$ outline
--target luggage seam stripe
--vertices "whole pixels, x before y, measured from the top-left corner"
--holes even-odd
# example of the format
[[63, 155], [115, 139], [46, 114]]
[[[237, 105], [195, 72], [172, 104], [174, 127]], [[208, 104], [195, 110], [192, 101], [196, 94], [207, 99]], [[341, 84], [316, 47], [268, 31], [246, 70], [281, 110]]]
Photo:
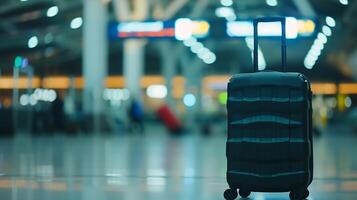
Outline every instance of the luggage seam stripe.
[[246, 124], [260, 122], [271, 122], [284, 124], [288, 125], [292, 124], [293, 125], [301, 125], [301, 122], [278, 116], [274, 115], [258, 115], [256, 116], [243, 118], [243, 119], [231, 121], [230, 123], [231, 125], [240, 124]]
[[244, 142], [259, 143], [279, 143], [288, 142], [290, 141], [292, 143], [305, 143], [306, 141], [302, 138], [290, 138], [289, 140], [289, 137], [277, 138], [251, 138], [245, 137], [247, 138], [232, 138], [228, 140], [228, 143], [240, 143]]
[[230, 171], [228, 171], [228, 173], [235, 174], [251, 176], [266, 178], [271, 177], [287, 176], [294, 175], [304, 174], [307, 172], [303, 171], [300, 171], [288, 172], [272, 174], [268, 175], [264, 175], [255, 173], [241, 172], [236, 171], [232, 170]]
[[240, 102], [259, 102], [263, 101], [274, 102], [284, 103], [293, 102], [299, 102], [303, 103], [305, 99], [306, 98], [301, 97], [295, 98], [290, 100], [290, 102], [288, 98], [272, 98], [266, 97], [266, 99], [262, 98], [239, 98], [231, 97], [227, 100], [231, 101]]

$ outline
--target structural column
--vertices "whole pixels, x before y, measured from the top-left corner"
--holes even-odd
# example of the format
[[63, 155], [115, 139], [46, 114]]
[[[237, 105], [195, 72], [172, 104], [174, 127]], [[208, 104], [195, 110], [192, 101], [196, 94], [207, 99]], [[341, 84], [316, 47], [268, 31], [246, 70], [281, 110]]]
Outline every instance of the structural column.
[[196, 122], [199, 118], [201, 111], [201, 97], [202, 99], [201, 90], [201, 83], [202, 79], [201, 68], [201, 61], [197, 59], [192, 60], [188, 59], [188, 56], [182, 56], [181, 59], [182, 68], [183, 74], [186, 80], [185, 85], [185, 94], [190, 94], [194, 95], [195, 101], [194, 105], [187, 107], [186, 112], [187, 110], [186, 117], [186, 126], [192, 129], [195, 129], [197, 124]]
[[102, 97], [104, 86], [105, 77], [107, 76], [108, 59], [107, 28], [107, 9], [104, 1], [98, 0], [84, 0], [84, 17], [83, 40], [83, 72], [85, 83], [83, 95], [83, 107], [85, 114], [89, 115], [94, 117], [94, 129], [98, 128], [99, 123], [98, 118], [103, 112], [104, 108], [104, 101]]
[[166, 102], [172, 109], [176, 108], [176, 107], [173, 96], [173, 80], [176, 74], [176, 65], [177, 61], [176, 56], [177, 58], [177, 52], [173, 52], [169, 53], [167, 51], [168, 49], [172, 49], [175, 47], [169, 42], [166, 41], [161, 43], [161, 58], [162, 60], [161, 65], [161, 69], [163, 76], [165, 80], [165, 84], [167, 88], [167, 91]]
[[126, 87], [130, 92], [131, 97], [135, 99], [140, 101], [141, 99], [141, 87], [140, 82], [142, 75], [143, 77], [145, 62], [144, 64], [145, 56], [145, 50], [144, 45], [145, 45], [144, 41], [132, 39], [133, 40], [128, 40], [124, 42], [124, 55], [123, 74], [125, 78], [125, 83]]
[[[132, 39], [134, 40], [128, 40], [124, 42], [124, 59], [123, 74], [125, 78], [125, 83], [131, 94], [131, 97], [141, 101], [142, 97], [141, 86], [140, 82], [144, 72], [145, 64], [145, 48], [146, 40], [138, 40]], [[148, 0], [132, 0], [133, 6], [131, 12], [127, 12], [131, 14], [131, 20], [136, 20], [138, 21], [145, 20], [148, 15], [149, 7]]]
[[[139, 100], [141, 99], [141, 88], [140, 81], [142, 76], [143, 76], [145, 64], [145, 45], [147, 41], [143, 40], [132, 39], [124, 41], [123, 72], [126, 88], [129, 89], [132, 98]], [[117, 20], [120, 21], [131, 21], [129, 20], [141, 21], [146, 19], [148, 15], [149, 9], [149, 4], [148, 0], [133, 0], [130, 2], [127, 0], [114, 0], [114, 8]]]

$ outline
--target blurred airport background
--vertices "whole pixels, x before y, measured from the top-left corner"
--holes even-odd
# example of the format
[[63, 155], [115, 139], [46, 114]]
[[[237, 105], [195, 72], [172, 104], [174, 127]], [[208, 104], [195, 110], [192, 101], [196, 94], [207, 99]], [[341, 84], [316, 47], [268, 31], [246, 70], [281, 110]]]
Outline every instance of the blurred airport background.
[[[252, 57], [253, 43], [252, 19], [265, 16], [287, 16], [287, 34], [288, 40], [287, 55], [288, 71], [302, 72], [311, 80], [313, 93], [313, 110], [315, 143], [316, 180], [312, 186], [312, 198], [317, 199], [357, 199], [357, 160], [354, 156], [357, 152], [357, 23], [353, 21], [357, 16], [357, 1], [350, 0], [130, 0], [0, 0], [0, 193], [1, 199], [71, 199], [136, 199], [146, 197], [150, 199], [221, 199], [225, 186], [225, 155], [227, 82], [232, 75], [253, 71]], [[266, 23], [260, 25], [259, 69], [280, 70], [280, 23]], [[254, 199], [276, 199], [282, 196], [258, 195]], [[97, 189], [97, 185], [102, 185], [104, 189]]]

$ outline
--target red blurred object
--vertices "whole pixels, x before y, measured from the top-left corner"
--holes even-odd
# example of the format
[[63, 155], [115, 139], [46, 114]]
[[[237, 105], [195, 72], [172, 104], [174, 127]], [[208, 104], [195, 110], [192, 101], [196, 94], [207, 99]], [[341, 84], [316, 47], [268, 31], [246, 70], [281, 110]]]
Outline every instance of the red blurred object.
[[167, 105], [164, 105], [160, 107], [157, 112], [160, 119], [171, 132], [177, 133], [182, 131], [182, 124], [175, 114], [172, 111]]

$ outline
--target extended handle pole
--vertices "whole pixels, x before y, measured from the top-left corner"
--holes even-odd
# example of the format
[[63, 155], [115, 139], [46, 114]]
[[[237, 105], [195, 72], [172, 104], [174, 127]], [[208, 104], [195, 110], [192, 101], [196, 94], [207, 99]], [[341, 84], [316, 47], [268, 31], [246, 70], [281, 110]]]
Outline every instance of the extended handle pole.
[[253, 60], [254, 64], [254, 72], [258, 72], [258, 21], [254, 20], [254, 47], [254, 53], [253, 58], [254, 56]]
[[254, 65], [254, 72], [257, 72], [258, 70], [258, 23], [263, 22], [274, 22], [279, 21], [281, 22], [282, 32], [281, 42], [282, 62], [282, 71], [286, 72], [286, 21], [285, 17], [264, 17], [266, 18], [262, 18], [254, 19], [253, 23], [254, 31], [254, 57], [253, 61]]

